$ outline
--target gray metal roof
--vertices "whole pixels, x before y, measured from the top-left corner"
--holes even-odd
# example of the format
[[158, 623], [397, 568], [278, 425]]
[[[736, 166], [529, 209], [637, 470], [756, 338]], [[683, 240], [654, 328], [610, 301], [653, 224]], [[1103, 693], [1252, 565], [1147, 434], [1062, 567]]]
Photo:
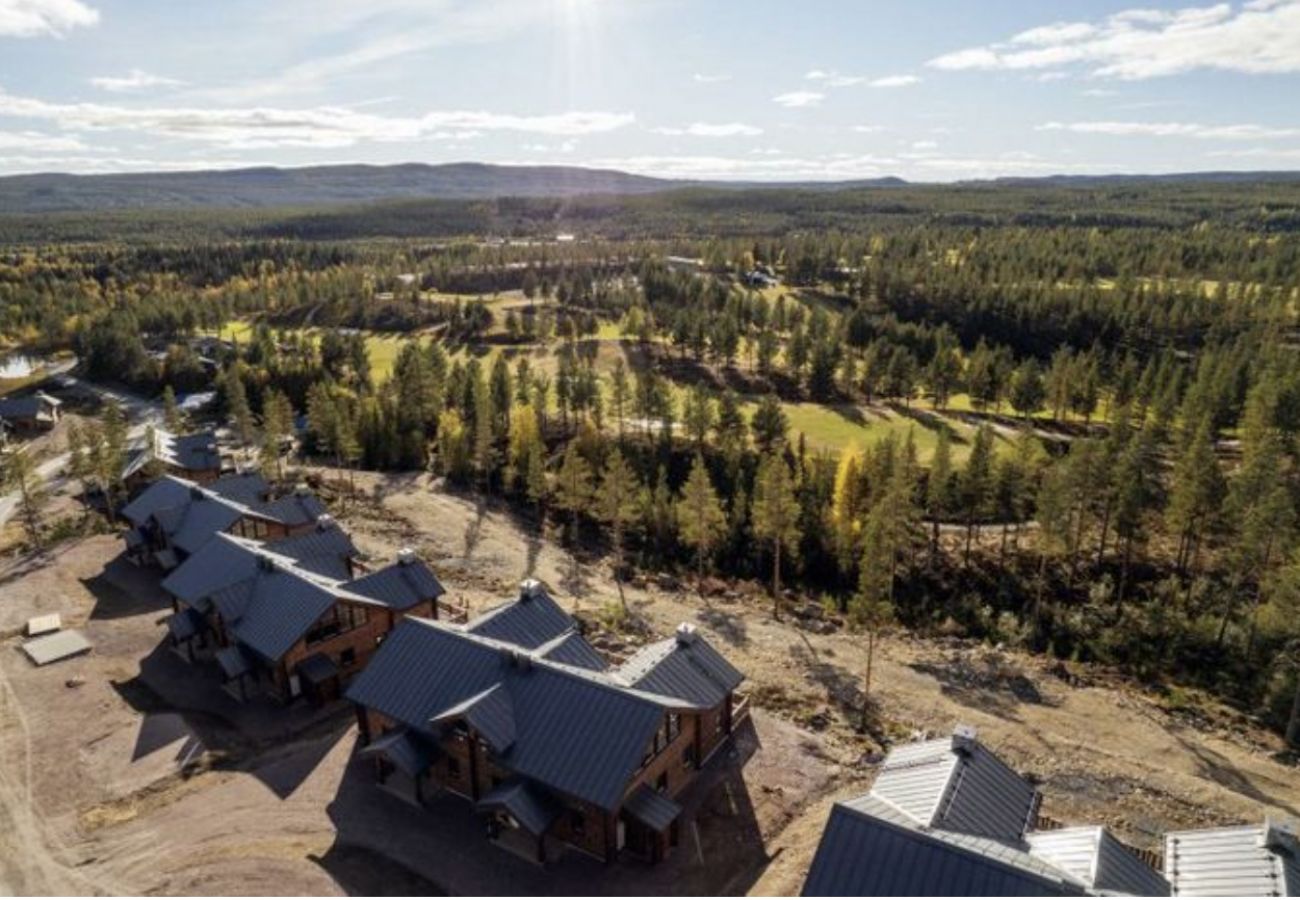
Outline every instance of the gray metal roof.
[[192, 482], [172, 476], [163, 476], [150, 484], [122, 509], [122, 516], [136, 526], [142, 525], [156, 512], [181, 505], [188, 500], [192, 489], [197, 486]]
[[903, 745], [892, 750], [883, 765], [872, 788], [872, 794], [894, 804], [925, 825], [975, 835], [1013, 840], [1019, 840], [1032, 821], [1039, 801], [1036, 789], [977, 740], [954, 737]]
[[382, 754], [402, 772], [413, 778], [424, 773], [433, 762], [437, 754], [437, 747], [425, 739], [405, 729], [400, 729], [378, 737], [360, 751], [366, 755]]
[[46, 414], [51, 409], [57, 409], [63, 402], [40, 391], [27, 395], [18, 397], [11, 396], [0, 398], [0, 418], [9, 419], [34, 419]]
[[1165, 875], [1172, 887], [1174, 896], [1300, 896], [1300, 845], [1290, 830], [1265, 820], [1264, 824], [1174, 832], [1165, 836]]
[[972, 729], [959, 728], [952, 737], [898, 746], [887, 757], [869, 794], [835, 806], [804, 890], [804, 894], [911, 895], [992, 895], [1116, 893], [1163, 896], [1170, 890], [1163, 878], [1101, 827], [1080, 828], [1025, 834], [1038, 806], [1038, 794], [1032, 785], [976, 740]]
[[497, 786], [484, 795], [475, 806], [481, 811], [503, 810], [509, 813], [521, 826], [534, 835], [542, 835], [559, 814], [562, 807], [524, 779], [513, 779]]
[[431, 569], [420, 559], [410, 559], [397, 561], [383, 568], [349, 582], [346, 587], [350, 590], [397, 610], [407, 609], [421, 602], [436, 599], [444, 594], [445, 590]]
[[515, 742], [497, 759], [505, 767], [560, 793], [585, 800], [607, 810], [617, 810], [629, 783], [673, 701], [615, 684], [600, 674], [544, 660], [506, 645], [443, 623], [409, 617], [398, 624], [348, 690], [349, 700], [380, 712], [414, 730], [436, 737], [432, 719], [499, 684], [510, 698], [516, 730]]
[[721, 704], [744, 681], [744, 676], [689, 626], [683, 626], [675, 637], [645, 646], [615, 670], [614, 675], [630, 685], [664, 695], [682, 698], [702, 707], [713, 708]]
[[470, 622], [465, 628], [472, 633], [532, 650], [575, 628], [576, 621], [558, 605], [537, 582], [525, 582], [516, 598], [484, 613]]
[[251, 504], [249, 508], [260, 515], [273, 519], [290, 527], [295, 527], [316, 521], [328, 511], [321, 500], [309, 492], [296, 491], [283, 497], [268, 501]]
[[188, 640], [201, 632], [205, 626], [204, 618], [192, 608], [186, 608], [168, 617], [167, 622], [170, 635], [176, 640]]
[[535, 652], [541, 657], [551, 661], [597, 672], [608, 670], [608, 663], [592, 645], [578, 632], [574, 630], [561, 635], [551, 641], [536, 648]]
[[320, 684], [339, 675], [338, 665], [327, 655], [318, 652], [310, 655], [297, 664], [296, 669], [302, 678], [313, 684]]
[[335, 581], [345, 581], [352, 576], [348, 561], [357, 557], [358, 552], [350, 536], [338, 524], [331, 521], [320, 520], [315, 528], [298, 535], [267, 542], [264, 549], [293, 560], [297, 567]]
[[513, 707], [508, 690], [501, 684], [496, 684], [486, 690], [431, 717], [430, 724], [444, 724], [461, 719], [487, 742], [493, 751], [499, 754], [505, 753], [515, 742], [517, 733]]
[[188, 500], [177, 506], [155, 512], [153, 518], [167, 535], [170, 545], [189, 554], [195, 553], [217, 534], [224, 531], [249, 514], [249, 508], [201, 489], [195, 489]]
[[989, 839], [923, 829], [914, 820], [880, 800], [867, 796], [850, 804], [838, 803], [833, 807], [802, 890], [803, 896], [1077, 896], [1085, 893], [1082, 883], [1039, 863], [1027, 853]]
[[1031, 853], [1078, 878], [1094, 891], [1141, 896], [1169, 896], [1170, 888], [1168, 882], [1102, 826], [1083, 826], [1028, 833], [1026, 839]]
[[245, 505], [250, 505], [261, 501], [270, 493], [270, 486], [262, 475], [254, 470], [224, 475], [208, 484], [207, 488], [219, 495]]
[[682, 812], [682, 806], [647, 785], [643, 784], [628, 797], [623, 806], [623, 811], [655, 831], [661, 832], [668, 828]]
[[222, 462], [215, 433], [209, 431], [178, 435], [156, 427], [153, 431], [153, 443], [139, 448], [132, 454], [123, 472], [124, 479], [145, 467], [150, 461], [157, 460], [169, 468], [193, 472], [201, 472], [221, 469]]
[[268, 662], [278, 660], [337, 602], [338, 593], [297, 573], [279, 568], [268, 569], [260, 568], [251, 578], [214, 593], [211, 598], [229, 633], [243, 645]]
[[239, 645], [232, 645], [216, 651], [215, 657], [227, 678], [236, 678], [251, 671], [253, 667], [253, 661]]

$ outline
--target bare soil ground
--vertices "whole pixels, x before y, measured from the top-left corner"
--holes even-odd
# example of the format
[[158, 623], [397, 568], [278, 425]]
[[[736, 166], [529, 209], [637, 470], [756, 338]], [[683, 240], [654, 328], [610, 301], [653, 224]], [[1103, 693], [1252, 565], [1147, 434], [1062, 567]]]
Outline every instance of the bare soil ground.
[[[667, 865], [653, 868], [629, 862], [611, 868], [570, 853], [545, 872], [485, 843], [466, 804], [448, 799], [421, 811], [376, 788], [364, 759], [354, 759], [355, 728], [348, 710], [239, 706], [219, 689], [210, 673], [194, 670], [159, 644], [167, 606], [152, 577], [116, 560], [119, 545], [110, 536], [65, 543], [47, 557], [0, 563], [0, 891], [16, 893], [797, 893], [831, 802], [866, 790], [881, 743], [968, 722], [1013, 763], [1041, 780], [1047, 814], [1063, 821], [1103, 821], [1147, 846], [1168, 826], [1259, 818], [1267, 810], [1294, 816], [1300, 808], [1300, 780], [1275, 739], [1228, 715], [1184, 722], [1122, 679], [956, 642], [887, 639], [877, 659], [874, 696], [880, 713], [869, 735], [856, 731], [865, 649], [861, 638], [840, 632], [819, 634], [771, 618], [769, 601], [751, 587], [733, 587], [706, 601], [668, 581], [640, 580], [626, 588], [627, 602], [645, 630], [615, 637], [627, 646], [692, 621], [748, 674], [757, 709], [752, 726], [714, 767], [687, 804], [693, 822]], [[585, 560], [575, 568], [566, 552], [495, 506], [445, 492], [424, 476], [357, 475], [364, 499], [333, 510], [377, 559], [414, 546], [434, 563], [455, 601], [475, 610], [508, 597], [523, 577], [539, 578], [580, 615], [596, 619], [618, 599], [606, 562]], [[55, 610], [96, 643], [92, 654], [37, 670], [20, 654], [18, 630], [29, 615]]]

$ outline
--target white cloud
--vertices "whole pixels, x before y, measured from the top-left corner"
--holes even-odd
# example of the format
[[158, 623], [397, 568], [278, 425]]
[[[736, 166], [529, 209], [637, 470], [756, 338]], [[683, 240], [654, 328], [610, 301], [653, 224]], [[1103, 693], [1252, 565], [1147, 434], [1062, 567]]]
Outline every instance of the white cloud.
[[351, 146], [360, 143], [465, 140], [486, 132], [502, 131], [568, 137], [611, 131], [635, 123], [635, 115], [628, 113], [574, 111], [554, 114], [525, 116], [478, 111], [432, 111], [416, 117], [382, 116], [341, 107], [319, 107], [300, 109], [261, 107], [236, 108], [126, 107], [91, 103], [58, 104], [11, 95], [0, 90], [0, 115], [50, 121], [70, 131], [139, 131], [158, 137], [187, 140], [240, 149], [292, 146], [322, 148]]
[[735, 157], [708, 155], [674, 156], [653, 156], [649, 155], [588, 160], [586, 165], [670, 178], [725, 180], [764, 180], [837, 181], [897, 175], [918, 180], [947, 180], [1070, 173], [1094, 173], [1106, 170], [1098, 164], [1061, 162], [1046, 160], [1028, 154], [1014, 153], [988, 158], [949, 157], [927, 154], [902, 154], [895, 156], [858, 155], [839, 153], [820, 156], [798, 157], [761, 157], [750, 154]]
[[730, 74], [717, 74], [695, 73], [692, 77], [694, 82], [706, 84], [719, 83], [730, 81], [732, 77]]
[[1204, 68], [1249, 73], [1300, 73], [1300, 0], [1252, 0], [1235, 9], [1231, 3], [1171, 10], [1132, 9], [1115, 14], [1097, 23], [1062, 22], [1022, 31], [1003, 42], [960, 50], [931, 59], [926, 65], [943, 70], [1018, 70], [1055, 68], [1072, 65], [1084, 67], [1093, 75], [1130, 80], [1167, 76]]
[[89, 148], [81, 141], [72, 137], [45, 134], [31, 131], [13, 132], [0, 131], [0, 151], [13, 151], [27, 153], [61, 153], [83, 151]]
[[920, 82], [921, 80], [918, 76], [907, 74], [895, 75], [878, 78], [871, 81], [868, 86], [875, 88], [897, 88], [911, 86]]
[[125, 76], [102, 76], [90, 78], [90, 82], [94, 87], [111, 92], [130, 92], [155, 87], [176, 87], [184, 85], [183, 81], [149, 73], [139, 69], [133, 69]]
[[1115, 96], [1119, 93], [1113, 89], [1091, 88], [1079, 92], [1083, 96], [1093, 98], [1102, 98]]
[[830, 88], [840, 88], [854, 86], [865, 82], [865, 77], [859, 76], [849, 76], [817, 69], [805, 73], [805, 79], [819, 82]]
[[78, 0], [0, 0], [0, 36], [26, 38], [42, 36], [61, 36], [73, 28], [94, 26], [99, 20], [99, 11]]
[[852, 126], [851, 130], [856, 133], [866, 134], [875, 133], [879, 133], [887, 130], [884, 126], [859, 124]]
[[1264, 160], [1300, 160], [1300, 148], [1275, 148], [1253, 147], [1241, 149], [1212, 151], [1206, 154], [1207, 157]]
[[1036, 127], [1041, 131], [1063, 131], [1085, 134], [1096, 134], [1114, 136], [1180, 137], [1216, 140], [1249, 140], [1289, 138], [1300, 136], [1300, 128], [1278, 128], [1253, 124], [1209, 125], [1197, 123], [1168, 122], [1089, 121], [1085, 122], [1049, 122]]
[[715, 138], [761, 135], [764, 130], [755, 126], [737, 122], [716, 124], [697, 122], [685, 127], [662, 127], [651, 129], [653, 133], [664, 135]]
[[825, 97], [824, 93], [812, 91], [793, 91], [774, 96], [772, 101], [779, 105], [789, 108], [809, 107], [819, 105]]
[[916, 141], [911, 144], [911, 149], [918, 151], [930, 151], [938, 148], [938, 143], [931, 140], [922, 140], [920, 141]]

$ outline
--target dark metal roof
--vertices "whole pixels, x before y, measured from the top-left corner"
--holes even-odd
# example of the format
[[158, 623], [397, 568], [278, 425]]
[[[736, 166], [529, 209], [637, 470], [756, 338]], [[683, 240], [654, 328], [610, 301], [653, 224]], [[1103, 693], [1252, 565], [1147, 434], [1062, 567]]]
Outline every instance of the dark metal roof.
[[40, 391], [28, 395], [17, 397], [12, 396], [0, 398], [0, 418], [9, 419], [27, 419], [36, 418], [43, 414], [49, 409], [57, 409], [63, 402]]
[[545, 659], [593, 671], [600, 672], [608, 669], [608, 663], [592, 645], [577, 631], [570, 631], [536, 648], [536, 654]]
[[482, 614], [465, 626], [471, 633], [506, 642], [530, 650], [538, 647], [577, 627], [575, 620], [558, 605], [537, 582], [525, 582], [516, 598]]
[[189, 499], [192, 489], [197, 486], [192, 482], [170, 476], [163, 476], [152, 483], [122, 509], [122, 516], [136, 526], [142, 525], [156, 512], [181, 505]]
[[314, 522], [327, 513], [324, 503], [312, 493], [296, 491], [278, 499], [253, 504], [249, 507], [255, 512], [291, 527], [295, 527]]
[[654, 831], [663, 832], [681, 815], [682, 809], [675, 801], [643, 784], [624, 802], [623, 811]]
[[253, 543], [225, 534], [219, 534], [189, 557], [162, 581], [161, 587], [171, 595], [190, 605], [205, 605], [201, 602], [215, 592], [251, 577], [258, 566], [258, 556]]
[[633, 686], [668, 696], [678, 697], [705, 708], [717, 708], [743, 681], [745, 677], [706, 641], [692, 630], [680, 630], [678, 636], [643, 647], [615, 671], [615, 676]]
[[301, 677], [313, 684], [320, 684], [336, 677], [339, 673], [338, 667], [330, 657], [322, 653], [313, 653], [301, 661], [296, 668]]
[[895, 747], [888, 756], [872, 788], [872, 794], [896, 805], [922, 824], [964, 833], [1018, 841], [1032, 820], [1039, 798], [1036, 788], [974, 738], [963, 740], [959, 735]]
[[191, 608], [187, 608], [167, 618], [167, 623], [170, 635], [176, 640], [181, 641], [190, 639], [202, 631], [206, 624], [202, 616]]
[[427, 740], [405, 729], [401, 729], [381, 736], [362, 749], [361, 753], [367, 755], [382, 754], [401, 771], [408, 776], [414, 778], [424, 773], [433, 762], [437, 754], [437, 748]]
[[125, 478], [144, 468], [150, 461], [157, 460], [169, 468], [189, 472], [204, 472], [221, 469], [222, 462], [215, 434], [210, 431], [178, 435], [156, 427], [153, 431], [153, 444], [141, 447], [132, 454], [123, 472]]
[[1032, 854], [1073, 875], [1094, 891], [1141, 896], [1169, 896], [1170, 887], [1163, 877], [1139, 858], [1102, 826], [1083, 826], [1036, 832], [1025, 835]]
[[267, 550], [293, 560], [297, 567], [333, 580], [344, 581], [352, 576], [348, 561], [357, 557], [358, 552], [349, 535], [333, 521], [321, 519], [315, 528], [301, 534], [269, 542], [265, 546]]
[[355, 703], [376, 710], [414, 730], [436, 738], [433, 718], [499, 685], [510, 699], [516, 731], [514, 743], [498, 759], [503, 766], [559, 793], [587, 801], [607, 810], [617, 810], [629, 783], [672, 702], [619, 685], [599, 674], [550, 662], [447, 624], [410, 617], [399, 623], [349, 689], [348, 696]]
[[488, 744], [495, 753], [503, 754], [514, 744], [517, 734], [513, 706], [507, 689], [501, 684], [497, 684], [484, 691], [430, 718], [431, 724], [444, 724], [461, 719]]
[[219, 495], [245, 505], [249, 505], [262, 501], [270, 491], [270, 486], [259, 472], [251, 471], [225, 475], [207, 485], [208, 489]]
[[374, 572], [353, 580], [346, 585], [347, 589], [397, 610], [407, 609], [421, 602], [436, 599], [444, 594], [445, 590], [431, 569], [421, 559], [400, 560]]
[[521, 826], [534, 835], [542, 835], [559, 814], [562, 807], [525, 779], [512, 779], [492, 789], [477, 802], [477, 808], [484, 811], [503, 810], [509, 813]]
[[1053, 875], [1048, 867], [1039, 868], [1029, 855], [991, 840], [959, 835], [952, 841], [948, 833], [923, 831], [904, 815], [868, 795], [868, 809], [837, 802], [831, 812], [802, 891], [803, 896], [1068, 896], [1085, 894], [1082, 885], [1062, 874]]
[[239, 642], [265, 660], [274, 661], [283, 656], [338, 600], [337, 594], [324, 585], [287, 570], [260, 567], [253, 577], [214, 593], [211, 598], [228, 630]]

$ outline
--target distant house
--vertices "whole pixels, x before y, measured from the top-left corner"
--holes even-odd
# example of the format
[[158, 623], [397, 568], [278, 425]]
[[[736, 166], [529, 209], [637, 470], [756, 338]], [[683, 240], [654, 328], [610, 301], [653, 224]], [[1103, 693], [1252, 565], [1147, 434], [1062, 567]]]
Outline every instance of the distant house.
[[170, 475], [157, 479], [122, 509], [121, 514], [132, 526], [126, 534], [128, 559], [169, 571], [197, 552], [216, 535], [222, 533], [262, 540], [271, 540], [293, 536], [313, 528], [326, 509], [315, 496], [297, 494], [281, 499], [267, 499], [269, 488], [259, 475], [229, 475], [206, 486]]
[[1164, 871], [1175, 896], [1235, 896], [1239, 897], [1300, 896], [1300, 844], [1294, 827], [1270, 820], [1259, 824], [1168, 833], [1165, 838]]
[[779, 284], [778, 279], [770, 273], [755, 269], [744, 274], [743, 279], [744, 283], [748, 286], [756, 288], [773, 287]]
[[517, 598], [462, 626], [412, 617], [400, 622], [346, 694], [356, 705], [365, 755], [373, 759], [380, 782], [417, 805], [443, 790], [466, 798], [485, 820], [489, 840], [542, 863], [569, 846], [608, 861], [625, 851], [653, 861], [664, 858], [681, 837], [682, 802], [708, 757], [748, 713], [735, 694], [744, 677], [687, 625], [674, 637], [613, 668], [579, 633], [574, 622], [536, 582], [524, 582]]
[[352, 678], [363, 669], [385, 636], [405, 615], [436, 616], [443, 587], [429, 568], [408, 552], [384, 568], [359, 575], [355, 549], [346, 534], [330, 520], [309, 533], [266, 543], [220, 533], [167, 577], [161, 585], [172, 596], [174, 612], [167, 622], [170, 642], [190, 659], [214, 658], [232, 694], [242, 700], [260, 694], [284, 702], [304, 695], [320, 703], [337, 698]]
[[123, 480], [129, 490], [133, 492], [149, 482], [156, 474], [155, 470], [203, 484], [211, 483], [221, 476], [223, 461], [215, 433], [210, 431], [181, 435], [155, 428], [152, 432], [152, 443], [146, 439], [144, 443], [130, 452], [123, 473]]
[[62, 401], [40, 391], [19, 397], [8, 397], [0, 398], [0, 420], [6, 433], [20, 436], [52, 430], [61, 417]]
[[1170, 888], [1164, 877], [1101, 826], [1038, 830], [1040, 795], [1035, 788], [976, 739], [974, 729], [960, 727], [951, 737], [896, 747], [885, 760], [868, 795], [834, 804], [802, 891], [804, 896], [1077, 896], [1115, 894], [1167, 897]]

